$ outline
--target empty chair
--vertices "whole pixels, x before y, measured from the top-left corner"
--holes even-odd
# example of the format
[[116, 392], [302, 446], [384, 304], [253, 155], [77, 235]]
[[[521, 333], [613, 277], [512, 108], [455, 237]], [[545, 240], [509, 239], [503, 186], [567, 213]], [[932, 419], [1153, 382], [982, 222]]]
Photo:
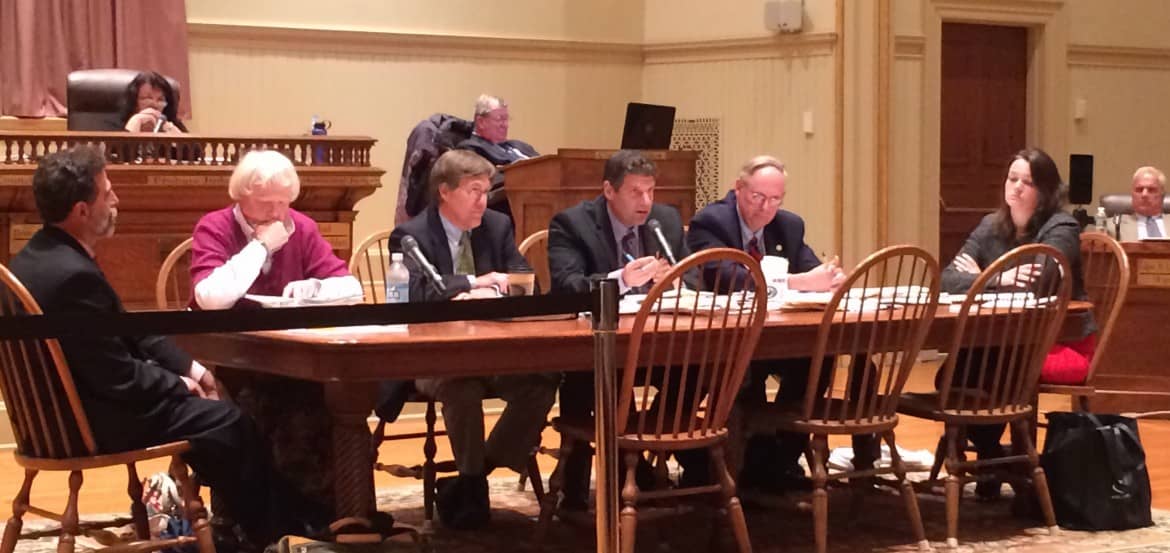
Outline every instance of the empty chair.
[[156, 282], [155, 292], [157, 307], [161, 310], [181, 310], [186, 308], [190, 305], [192, 289], [190, 282], [190, 255], [193, 239], [187, 238], [172, 250], [162, 263]]
[[538, 288], [543, 293], [548, 293], [551, 289], [551, 279], [548, 258], [548, 229], [533, 232], [521, 242], [518, 248], [519, 252], [523, 255], [535, 272], [535, 276]]

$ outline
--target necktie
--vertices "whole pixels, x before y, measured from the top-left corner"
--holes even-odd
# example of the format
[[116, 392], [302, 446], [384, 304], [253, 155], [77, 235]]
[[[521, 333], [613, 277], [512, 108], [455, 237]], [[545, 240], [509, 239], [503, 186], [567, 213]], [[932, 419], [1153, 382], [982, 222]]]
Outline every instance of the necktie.
[[469, 232], [465, 232], [461, 235], [457, 250], [457, 256], [455, 268], [456, 274], [463, 275], [475, 275], [475, 267]]
[[754, 259], [758, 262], [762, 259], [763, 255], [761, 251], [759, 242], [758, 238], [753, 236], [751, 240], [748, 242], [747, 249], [747, 253]]
[[[637, 239], [636, 234], [633, 228], [630, 228], [621, 241], [622, 252], [634, 258], [640, 257], [637, 245]], [[623, 265], [628, 261], [623, 254], [623, 257], [620, 264]]]
[[1152, 217], [1146, 217], [1146, 233], [1148, 238], [1159, 238], [1163, 236], [1157, 224], [1157, 221]]

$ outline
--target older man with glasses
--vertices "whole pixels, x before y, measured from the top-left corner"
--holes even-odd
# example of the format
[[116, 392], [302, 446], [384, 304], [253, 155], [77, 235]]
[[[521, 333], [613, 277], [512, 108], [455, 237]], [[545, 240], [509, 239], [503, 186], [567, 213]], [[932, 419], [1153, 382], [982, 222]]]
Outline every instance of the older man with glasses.
[[[458, 144], [457, 148], [475, 152], [496, 166], [505, 166], [518, 161], [540, 156], [534, 147], [524, 141], [507, 138], [511, 120], [507, 103], [501, 98], [483, 93], [477, 100], [475, 106], [473, 135]], [[491, 181], [491, 191], [488, 197], [488, 207], [511, 217], [510, 206], [503, 191], [504, 177], [503, 172], [496, 172]]]
[[[721, 200], [706, 206], [692, 218], [687, 236], [688, 247], [694, 252], [712, 248], [732, 248], [744, 251], [759, 261], [767, 254], [786, 258], [791, 275], [788, 282], [789, 289], [805, 291], [828, 291], [840, 285], [846, 279], [836, 258], [822, 263], [804, 241], [805, 225], [801, 217], [791, 212], [780, 209], [786, 192], [787, 174], [784, 163], [772, 156], [762, 155], [751, 158], [743, 166], [733, 189]], [[749, 440], [744, 457], [744, 466], [737, 482], [741, 489], [756, 489], [768, 493], [780, 493], [795, 489], [808, 489], [809, 483], [797, 461], [806, 447], [808, 435], [782, 434], [775, 436], [755, 436]], [[806, 358], [753, 362], [740, 400], [757, 403], [766, 401], [765, 385], [767, 377], [774, 374], [781, 378], [781, 386], [775, 402], [801, 401], [805, 392], [811, 362]], [[717, 279], [725, 287], [748, 281], [742, 267], [721, 265], [704, 270], [703, 281], [710, 288]], [[873, 455], [870, 444], [863, 440], [857, 446], [866, 445], [862, 458]]]

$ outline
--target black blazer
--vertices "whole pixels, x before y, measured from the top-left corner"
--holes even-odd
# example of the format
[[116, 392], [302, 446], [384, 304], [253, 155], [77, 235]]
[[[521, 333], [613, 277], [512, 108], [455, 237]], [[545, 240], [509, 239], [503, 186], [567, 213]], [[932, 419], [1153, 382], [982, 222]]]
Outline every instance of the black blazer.
[[[577, 293], [590, 291], [590, 279], [605, 277], [610, 272], [625, 266], [626, 261], [619, 258], [619, 250], [614, 237], [605, 197], [599, 195], [596, 199], [582, 202], [557, 214], [549, 224], [548, 251], [552, 292]], [[680, 214], [673, 207], [653, 203], [648, 219], [659, 220], [663, 233], [678, 261], [690, 255], [683, 238], [683, 232]], [[657, 242], [646, 225], [641, 225], [638, 231], [642, 244], [642, 251], [648, 255], [661, 252]]]
[[[465, 275], [455, 275], [454, 263], [438, 211], [437, 204], [433, 204], [413, 219], [395, 228], [390, 237], [392, 251], [401, 251], [402, 236], [412, 235], [418, 243], [420, 250], [437, 270], [446, 286], [446, 295], [440, 296], [431, 286], [421, 270], [408, 255], [405, 262], [410, 272], [410, 301], [441, 301], [470, 290], [470, 285]], [[481, 225], [471, 230], [471, 240], [477, 276], [494, 271], [505, 273], [511, 270], [532, 270], [517, 248], [511, 221], [506, 216], [488, 209], [484, 212]]]
[[538, 152], [530, 145], [520, 140], [507, 140], [499, 144], [493, 143], [475, 134], [460, 142], [457, 147], [458, 149], [471, 150], [488, 160], [494, 165], [501, 166], [513, 163], [521, 159], [511, 152], [507, 147], [514, 148], [530, 158], [539, 156]]
[[[173, 399], [190, 397], [190, 393], [179, 377], [189, 371], [192, 359], [168, 338], [155, 336], [137, 337], [112, 337], [70, 336], [59, 340], [99, 446], [111, 442], [111, 436], [128, 432], [149, 433]], [[72, 236], [57, 227], [45, 226], [35, 234], [10, 263], [10, 269], [26, 287], [46, 314], [61, 313], [115, 313], [124, 311], [122, 303], [94, 260]]]
[[[705, 207], [692, 218], [687, 235], [687, 242], [692, 251], [700, 251], [705, 249], [727, 247], [746, 251], [746, 246], [743, 242], [736, 205], [736, 194], [733, 189], [724, 198]], [[764, 255], [777, 255], [788, 259], [790, 274], [805, 273], [821, 264], [815, 253], [804, 241], [805, 225], [802, 218], [790, 211], [778, 210], [775, 217], [763, 228]], [[745, 282], [746, 277], [737, 267], [733, 272], [730, 266], [722, 265], [720, 282]], [[709, 289], [715, 281], [716, 268], [712, 267], [704, 270], [704, 283]]]

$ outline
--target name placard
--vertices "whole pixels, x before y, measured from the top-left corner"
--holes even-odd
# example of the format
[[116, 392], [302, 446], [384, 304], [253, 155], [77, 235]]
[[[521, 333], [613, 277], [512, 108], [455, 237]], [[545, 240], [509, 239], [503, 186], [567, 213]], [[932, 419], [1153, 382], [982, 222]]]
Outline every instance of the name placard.
[[1136, 265], [1136, 285], [1141, 286], [1164, 288], [1170, 288], [1170, 259], [1144, 258], [1138, 258]]

